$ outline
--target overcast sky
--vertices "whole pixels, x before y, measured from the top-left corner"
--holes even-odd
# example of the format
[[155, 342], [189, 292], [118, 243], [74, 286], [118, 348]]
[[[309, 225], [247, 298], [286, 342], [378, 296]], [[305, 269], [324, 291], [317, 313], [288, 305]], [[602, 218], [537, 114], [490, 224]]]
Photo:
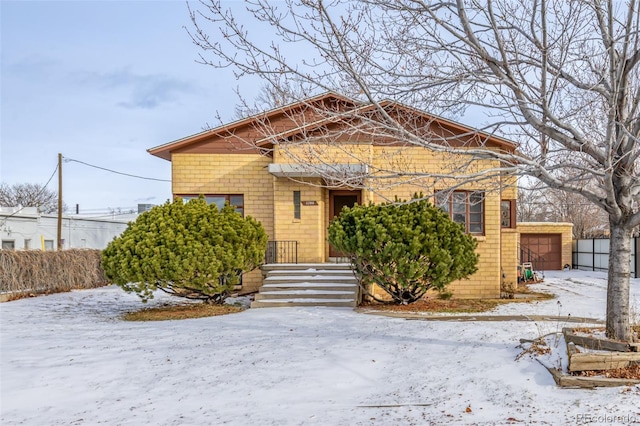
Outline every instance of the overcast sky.
[[[1, 54], [0, 181], [11, 184], [25, 182], [44, 184], [55, 170], [58, 152], [67, 158], [134, 175], [170, 180], [170, 162], [149, 155], [147, 149], [201, 131], [206, 124], [219, 124], [214, 117], [218, 111], [224, 120], [231, 120], [236, 99], [233, 89], [238, 86], [230, 70], [218, 70], [196, 63], [198, 51], [183, 28], [190, 23], [185, 1], [0, 1]], [[131, 178], [92, 168], [76, 162], [66, 161], [63, 165], [63, 199], [73, 211], [78, 203], [82, 212], [104, 211], [108, 208], [133, 208], [139, 203], [159, 204], [172, 196], [170, 183]], [[245, 96], [254, 89], [242, 84]], [[57, 176], [48, 186], [57, 190]], [[231, 5], [242, 8], [238, 2]]]

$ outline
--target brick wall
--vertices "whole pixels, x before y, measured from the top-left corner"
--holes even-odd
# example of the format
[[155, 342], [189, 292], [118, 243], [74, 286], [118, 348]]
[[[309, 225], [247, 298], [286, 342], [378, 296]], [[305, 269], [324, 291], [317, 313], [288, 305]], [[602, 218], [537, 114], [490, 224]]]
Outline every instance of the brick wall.
[[[273, 209], [273, 177], [266, 171], [271, 159], [258, 154], [187, 154], [173, 153], [172, 158], [172, 194], [244, 194], [244, 216], [251, 216], [260, 221], [270, 237], [274, 234]], [[262, 282], [261, 271], [257, 270], [247, 274], [243, 278], [243, 290], [257, 290]]]
[[[245, 215], [251, 215], [263, 224], [271, 240], [299, 240], [298, 262], [322, 262], [328, 258], [327, 228], [329, 215], [329, 190], [321, 187], [321, 179], [302, 179], [298, 182], [285, 178], [275, 178], [266, 171], [271, 158], [255, 154], [237, 154], [173, 153], [172, 158], [173, 194], [244, 194]], [[480, 161], [468, 165], [464, 158], [434, 152], [418, 147], [407, 148], [350, 143], [336, 148], [330, 144], [311, 147], [307, 144], [287, 147], [286, 152], [277, 147], [273, 160], [282, 163], [297, 163], [303, 158], [313, 158], [331, 163], [368, 163], [382, 174], [395, 169], [414, 172], [437, 171], [442, 174], [472, 172], [495, 166], [491, 161]], [[464, 184], [460, 189], [485, 190], [485, 234], [478, 237], [479, 271], [468, 279], [452, 283], [449, 288], [457, 298], [499, 298], [502, 270], [511, 279], [515, 274], [517, 234], [500, 230], [500, 199], [515, 197], [515, 186], [501, 194], [500, 189], [504, 184], [498, 177], [476, 184]], [[402, 179], [370, 179], [364, 184], [370, 188], [362, 191], [362, 203], [391, 201], [398, 197], [408, 200], [416, 191], [429, 195], [452, 184], [452, 179], [435, 180], [431, 178]], [[301, 191], [301, 201], [316, 201], [316, 206], [301, 206], [301, 219], [295, 219], [293, 212], [293, 191]], [[257, 289], [261, 282], [261, 273], [254, 271], [244, 277], [245, 289]]]
[[[320, 179], [305, 179], [302, 183], [285, 178], [276, 178], [274, 182], [274, 215], [276, 219], [274, 223], [274, 240], [298, 240], [298, 262], [303, 263], [325, 262], [326, 233], [327, 221], [325, 214], [326, 202], [325, 194], [326, 189], [322, 188]], [[300, 191], [302, 204], [300, 220], [294, 217], [293, 191]], [[317, 203], [317, 205], [304, 205], [304, 201]]]
[[[502, 198], [500, 191], [500, 179], [496, 177], [486, 180], [481, 183], [467, 183], [456, 188], [462, 190], [485, 190], [484, 220], [485, 234], [477, 237], [478, 243], [476, 251], [479, 255], [478, 271], [469, 278], [453, 282], [447, 288], [457, 298], [498, 298], [500, 294], [502, 263], [507, 258], [501, 256], [500, 202]], [[403, 148], [395, 147], [374, 147], [376, 153], [374, 163], [381, 173], [397, 168], [414, 173], [426, 172], [446, 174], [457, 174], [476, 171], [496, 166], [495, 162], [487, 161], [479, 161], [469, 164], [466, 157], [452, 155], [445, 153], [437, 153], [418, 147]], [[426, 196], [433, 195], [436, 191], [448, 188], [457, 183], [452, 179], [416, 178], [409, 179], [401, 178], [405, 182], [384, 181], [380, 188], [368, 196], [375, 203], [393, 200], [397, 196], [401, 199], [409, 199], [417, 192], [422, 192]], [[516, 275], [516, 259], [507, 264], [510, 274]], [[515, 256], [515, 248], [510, 251]]]
[[502, 278], [506, 284], [517, 285], [518, 254], [518, 237], [519, 235], [516, 229], [510, 228], [503, 228], [501, 231], [501, 271], [504, 275]]

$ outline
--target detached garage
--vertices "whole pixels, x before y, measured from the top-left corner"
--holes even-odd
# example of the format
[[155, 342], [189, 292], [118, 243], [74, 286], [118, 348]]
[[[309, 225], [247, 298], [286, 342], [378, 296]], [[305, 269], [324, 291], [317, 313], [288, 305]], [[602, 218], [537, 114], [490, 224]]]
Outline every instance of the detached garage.
[[565, 264], [571, 265], [572, 259], [572, 223], [559, 223], [527, 222], [517, 224], [519, 236], [519, 251], [520, 263], [530, 261], [534, 264], [534, 269], [539, 270], [561, 270]]

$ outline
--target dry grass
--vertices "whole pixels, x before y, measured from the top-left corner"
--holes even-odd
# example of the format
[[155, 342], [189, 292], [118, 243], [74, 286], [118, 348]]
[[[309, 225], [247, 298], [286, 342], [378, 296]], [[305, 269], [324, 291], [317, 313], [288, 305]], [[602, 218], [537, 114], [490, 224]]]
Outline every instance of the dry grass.
[[573, 327], [575, 328], [571, 328], [572, 333], [577, 334], [575, 333], [580, 333], [589, 335], [593, 335], [593, 333], [598, 332], [602, 332], [606, 329], [603, 327]]
[[138, 311], [126, 313], [122, 319], [129, 321], [153, 321], [176, 320], [199, 318], [237, 313], [246, 309], [244, 307], [229, 305], [216, 305], [201, 303], [193, 303], [195, 304], [173, 305], [150, 308], [146, 308]]
[[0, 292], [9, 292], [14, 293], [8, 298], [27, 297], [37, 294], [63, 292], [75, 289], [84, 289], [100, 287], [107, 283], [101, 264], [101, 251], [88, 249], [71, 249], [59, 251], [42, 251], [38, 250], [20, 251], [0, 250]]
[[391, 305], [375, 303], [363, 303], [361, 307], [374, 310], [387, 311], [413, 312], [454, 313], [476, 313], [489, 311], [500, 305], [511, 303], [528, 303], [541, 300], [553, 299], [555, 296], [548, 293], [538, 293], [530, 291], [523, 297], [517, 296], [513, 299], [452, 299], [444, 300], [437, 298], [427, 298], [408, 305]]
[[574, 375], [584, 377], [596, 377], [594, 376], [610, 378], [627, 379], [633, 379], [640, 380], [640, 365], [628, 366], [630, 367], [616, 369], [606, 370], [597, 370], [583, 371], [572, 374]]
[[516, 295], [520, 294], [521, 295], [529, 295], [546, 296], [550, 296], [546, 298], [552, 298], [556, 297], [553, 294], [534, 291], [529, 287], [530, 283], [521, 283], [517, 285], [515, 292]]
[[483, 312], [495, 308], [499, 302], [492, 299], [483, 300], [479, 299], [451, 299], [447, 300], [437, 299], [424, 299], [408, 305], [383, 304], [375, 303], [363, 303], [361, 307], [374, 310], [404, 312], [423, 312], [472, 313]]
[[[601, 377], [623, 379], [631, 379], [640, 380], [640, 365], [631, 365], [625, 368], [605, 370], [591, 370], [572, 373], [573, 376], [590, 377]], [[594, 333], [603, 333], [605, 329], [604, 327], [577, 327], [572, 329], [572, 333], [580, 333], [592, 336]], [[640, 338], [640, 324], [631, 325], [632, 332], [636, 336], [631, 338], [636, 339]], [[579, 349], [580, 347], [576, 345], [576, 351], [581, 352]]]
[[517, 355], [515, 359], [517, 361], [527, 355], [540, 356], [551, 353], [551, 349], [545, 340], [545, 336], [542, 336], [532, 341], [530, 346]]

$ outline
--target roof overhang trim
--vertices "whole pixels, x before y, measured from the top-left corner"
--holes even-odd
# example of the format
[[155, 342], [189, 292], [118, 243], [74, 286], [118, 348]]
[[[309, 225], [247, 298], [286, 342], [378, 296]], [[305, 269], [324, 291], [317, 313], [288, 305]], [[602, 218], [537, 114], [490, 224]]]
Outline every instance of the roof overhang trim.
[[369, 171], [368, 165], [364, 164], [295, 164], [273, 163], [268, 166], [269, 173], [277, 177], [306, 178], [339, 178], [341, 177], [346, 178], [361, 177], [367, 175]]

